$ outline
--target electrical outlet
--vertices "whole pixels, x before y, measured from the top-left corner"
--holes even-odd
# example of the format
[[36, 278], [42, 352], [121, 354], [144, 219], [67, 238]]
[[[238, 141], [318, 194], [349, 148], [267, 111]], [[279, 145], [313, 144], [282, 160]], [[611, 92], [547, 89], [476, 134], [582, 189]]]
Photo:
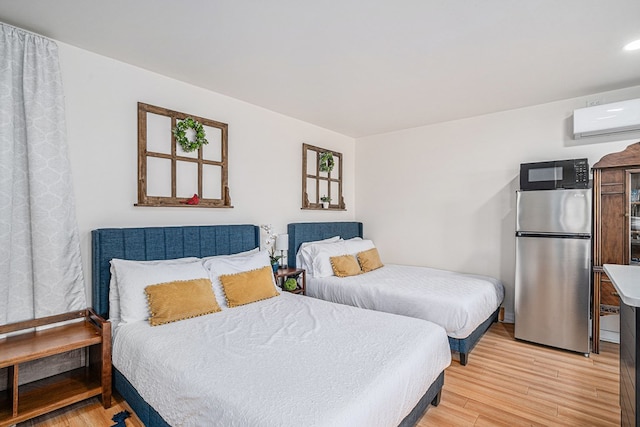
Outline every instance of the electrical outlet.
[[602, 99], [593, 99], [591, 100], [587, 100], [586, 105], [587, 107], [591, 107], [599, 105], [603, 104], [602, 103]]

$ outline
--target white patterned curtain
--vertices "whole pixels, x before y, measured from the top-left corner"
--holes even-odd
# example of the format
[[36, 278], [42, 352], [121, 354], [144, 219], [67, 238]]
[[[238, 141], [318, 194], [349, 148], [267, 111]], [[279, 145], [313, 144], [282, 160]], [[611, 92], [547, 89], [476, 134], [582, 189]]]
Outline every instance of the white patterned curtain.
[[64, 102], [57, 47], [54, 42], [43, 37], [0, 23], [0, 325], [85, 308], [86, 300], [76, 219], [74, 197], [66, 137]]

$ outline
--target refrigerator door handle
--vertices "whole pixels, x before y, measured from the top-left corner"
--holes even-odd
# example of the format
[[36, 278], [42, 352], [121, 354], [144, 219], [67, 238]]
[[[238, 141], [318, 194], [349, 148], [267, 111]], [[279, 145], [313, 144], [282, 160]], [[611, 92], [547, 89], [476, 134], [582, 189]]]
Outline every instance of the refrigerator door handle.
[[546, 233], [532, 232], [516, 231], [516, 237], [526, 237], [551, 238], [555, 238], [578, 239], [591, 239], [591, 235], [582, 233], [570, 234], [562, 234]]

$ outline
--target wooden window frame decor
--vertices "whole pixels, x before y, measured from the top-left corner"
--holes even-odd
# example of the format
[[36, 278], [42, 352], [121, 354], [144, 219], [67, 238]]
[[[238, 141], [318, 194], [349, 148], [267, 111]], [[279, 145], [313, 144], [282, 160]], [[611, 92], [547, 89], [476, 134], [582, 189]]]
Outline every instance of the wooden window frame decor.
[[[218, 208], [232, 208], [228, 183], [228, 124], [139, 102], [138, 107], [138, 202], [135, 206], [162, 207], [195, 207]], [[188, 157], [181, 155], [174, 132], [177, 124], [188, 118], [193, 119], [198, 127], [203, 126], [220, 129], [220, 160], [204, 159], [202, 145], [197, 150], [197, 157]], [[147, 118], [149, 113], [169, 117], [171, 121], [171, 148], [169, 153], [149, 151], [147, 141]], [[171, 164], [170, 168], [171, 196], [151, 196], [147, 194], [148, 166], [148, 158], [157, 158], [170, 160]], [[177, 165], [181, 162], [195, 163], [197, 167], [197, 197], [186, 198], [177, 196], [176, 184], [177, 180]], [[203, 166], [218, 166], [220, 170], [220, 192], [221, 198], [203, 198]]]
[[[303, 142], [302, 159], [302, 209], [317, 210], [326, 210], [328, 209], [322, 207], [321, 195], [325, 195], [324, 187], [326, 189], [326, 194], [330, 199], [328, 210], [345, 210], [346, 208], [343, 196], [343, 162], [342, 153], [304, 143]], [[330, 154], [337, 159], [337, 167], [327, 172], [321, 170], [321, 154]], [[307, 184], [310, 180], [315, 187], [315, 200], [311, 201], [309, 200]], [[332, 183], [337, 183], [338, 194], [332, 194]], [[310, 159], [310, 153], [315, 153], [315, 164], [309, 164], [314, 161]]]

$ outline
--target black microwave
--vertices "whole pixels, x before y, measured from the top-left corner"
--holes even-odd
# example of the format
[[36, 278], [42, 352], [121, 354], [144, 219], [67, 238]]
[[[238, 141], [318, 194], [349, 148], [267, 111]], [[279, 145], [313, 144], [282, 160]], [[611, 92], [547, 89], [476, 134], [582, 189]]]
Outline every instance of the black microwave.
[[520, 164], [520, 190], [543, 190], [566, 189], [580, 189], [589, 188], [589, 170], [588, 159], [579, 159], [563, 160], [529, 163]]

